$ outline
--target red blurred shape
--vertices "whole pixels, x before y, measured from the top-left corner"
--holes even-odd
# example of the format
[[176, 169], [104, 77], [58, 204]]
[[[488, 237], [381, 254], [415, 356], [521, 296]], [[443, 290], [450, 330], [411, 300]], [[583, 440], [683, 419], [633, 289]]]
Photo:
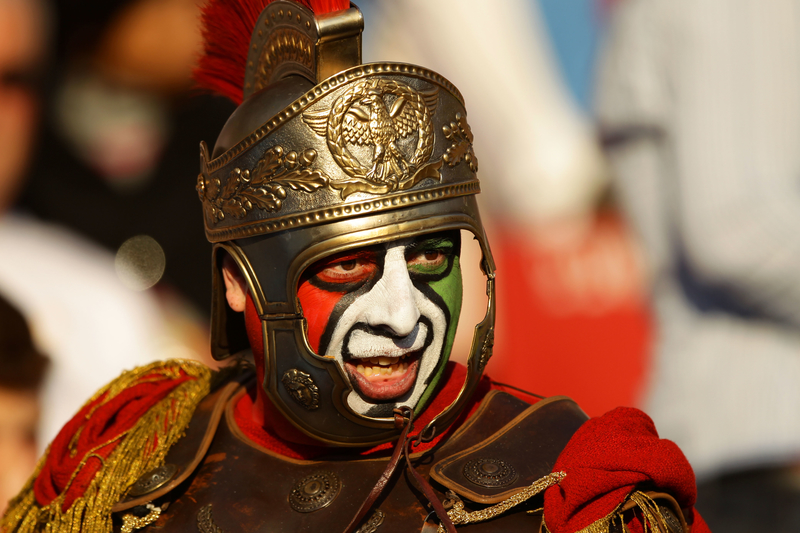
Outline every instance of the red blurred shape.
[[511, 384], [541, 395], [566, 395], [575, 399], [590, 416], [599, 415], [619, 405], [634, 406], [638, 404], [647, 369], [652, 325], [644, 298], [641, 268], [636, 258], [635, 249], [622, 224], [615, 216], [600, 216], [582, 241], [566, 247], [541, 247], [533, 243], [527, 234], [513, 228], [500, 228], [492, 238], [498, 273], [497, 294], [497, 331], [493, 357], [486, 372], [495, 380]]
[[[199, 87], [228, 98], [237, 104], [242, 103], [245, 72], [251, 35], [261, 12], [273, 0], [211, 0], [202, 10], [202, 31], [205, 44], [204, 52], [194, 73], [194, 78]], [[310, 8], [317, 15], [349, 8], [349, 0], [294, 0], [298, 3]]]

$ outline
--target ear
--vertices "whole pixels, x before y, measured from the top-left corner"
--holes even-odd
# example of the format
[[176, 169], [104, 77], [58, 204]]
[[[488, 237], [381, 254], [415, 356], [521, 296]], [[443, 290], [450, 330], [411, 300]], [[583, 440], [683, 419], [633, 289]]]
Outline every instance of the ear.
[[245, 310], [246, 302], [247, 286], [244, 277], [235, 261], [227, 253], [223, 259], [222, 272], [226, 290], [226, 297], [229, 307], [236, 312], [242, 312]]

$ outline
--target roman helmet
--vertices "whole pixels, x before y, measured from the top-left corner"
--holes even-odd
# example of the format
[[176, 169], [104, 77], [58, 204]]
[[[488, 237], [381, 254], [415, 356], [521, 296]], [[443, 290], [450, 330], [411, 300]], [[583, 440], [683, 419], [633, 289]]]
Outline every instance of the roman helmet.
[[[272, 404], [299, 430], [316, 440], [334, 446], [366, 446], [392, 441], [401, 433], [397, 418], [384, 409], [359, 409], [355, 387], [340, 358], [315, 352], [309, 339], [308, 318], [297, 293], [307, 269], [326, 258], [398, 241], [409, 242], [431, 234], [470, 232], [482, 248], [481, 268], [486, 278], [487, 308], [483, 320], [475, 326], [465, 381], [456, 399], [437, 414], [427, 428], [441, 432], [456, 418], [475, 389], [492, 352], [494, 321], [494, 264], [475, 201], [479, 186], [472, 134], [461, 94], [446, 78], [423, 67], [399, 63], [360, 64], [363, 17], [356, 6], [340, 0], [297, 3], [283, 0], [213, 0], [204, 10], [206, 49], [197, 77], [200, 84], [241, 102], [222, 130], [212, 151], [201, 143], [197, 191], [202, 202], [206, 235], [213, 244], [212, 354], [221, 360], [249, 348], [243, 313], [234, 313], [227, 307], [221, 265], [226, 253], [236, 262], [245, 280], [256, 319], [254, 355], [263, 366], [261, 386]], [[417, 393], [396, 401], [420, 413], [429, 403], [448, 356], [458, 312], [431, 369], [418, 377]]]

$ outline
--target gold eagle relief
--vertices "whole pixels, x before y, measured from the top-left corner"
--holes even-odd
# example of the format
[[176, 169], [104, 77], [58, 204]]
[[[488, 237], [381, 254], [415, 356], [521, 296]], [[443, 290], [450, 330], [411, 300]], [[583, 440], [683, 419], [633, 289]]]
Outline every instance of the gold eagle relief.
[[[417, 91], [408, 85], [398, 81], [383, 79], [369, 79], [353, 85], [338, 98], [330, 108], [302, 113], [303, 120], [316, 134], [326, 139], [332, 157], [348, 177], [331, 181], [330, 185], [340, 191], [343, 199], [355, 192], [381, 194], [410, 188], [426, 177], [441, 181], [441, 161], [430, 162], [434, 139], [432, 117], [438, 104], [438, 88], [423, 92]], [[353, 154], [350, 148], [355, 146], [372, 147], [371, 160], [364, 162]], [[401, 148], [400, 140], [417, 135], [416, 145], [413, 151]]]

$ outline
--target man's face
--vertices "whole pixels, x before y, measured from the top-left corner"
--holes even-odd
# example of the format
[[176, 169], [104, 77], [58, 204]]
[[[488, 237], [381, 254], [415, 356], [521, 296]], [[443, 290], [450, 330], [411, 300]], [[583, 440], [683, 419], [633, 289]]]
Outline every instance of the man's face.
[[297, 292], [308, 324], [308, 341], [316, 353], [334, 358], [343, 366], [357, 394], [351, 394], [348, 402], [356, 412], [370, 416], [389, 416], [393, 408], [400, 404], [415, 407], [426, 392], [432, 390], [440, 377], [451, 348], [461, 307], [462, 290], [459, 260], [460, 234], [456, 231], [438, 233], [354, 250], [319, 261], [306, 271]]
[[32, 143], [37, 113], [37, 104], [32, 85], [33, 75], [42, 53], [43, 41], [43, 26], [36, 18], [41, 15], [32, 2], [0, 0], [0, 213], [12, 203], [20, 185]]

